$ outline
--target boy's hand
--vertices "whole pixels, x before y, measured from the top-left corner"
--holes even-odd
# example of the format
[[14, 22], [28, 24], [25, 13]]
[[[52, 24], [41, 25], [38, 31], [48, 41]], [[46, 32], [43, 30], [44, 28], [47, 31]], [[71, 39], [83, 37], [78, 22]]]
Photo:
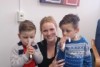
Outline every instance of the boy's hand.
[[27, 47], [27, 54], [28, 54], [30, 59], [34, 58], [31, 56], [34, 54], [35, 50], [32, 46], [32, 43], [34, 43], [33, 39], [29, 38], [29, 41]]
[[27, 47], [29, 54], [32, 54], [30, 55], [34, 54], [35, 50], [32, 46], [28, 45]]
[[69, 37], [62, 37], [60, 40], [60, 45], [59, 45], [62, 51], [64, 51], [65, 45], [66, 40], [69, 40]]
[[60, 40], [60, 48], [62, 48], [64, 43], [65, 43], [67, 38], [66, 37], [62, 37]]
[[30, 45], [27, 45], [27, 48], [26, 53], [29, 57], [29, 55], [33, 55], [35, 53], [35, 49]]

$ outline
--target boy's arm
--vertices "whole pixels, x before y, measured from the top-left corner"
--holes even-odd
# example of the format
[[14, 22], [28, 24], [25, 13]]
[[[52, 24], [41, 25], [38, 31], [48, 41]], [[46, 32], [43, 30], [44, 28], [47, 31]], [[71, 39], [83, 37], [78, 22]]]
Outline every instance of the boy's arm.
[[58, 60], [65, 59], [65, 51], [62, 51], [60, 48], [58, 52], [57, 51], [57, 55], [56, 59]]
[[14, 46], [14, 47], [11, 52], [10, 60], [11, 64], [11, 67], [21, 67], [29, 60], [27, 55], [25, 54], [19, 55], [18, 52], [18, 46]]
[[43, 58], [43, 57], [37, 44], [35, 46], [35, 53], [33, 54], [33, 58], [37, 64], [40, 64], [42, 62]]
[[89, 44], [86, 44], [85, 46], [84, 59], [84, 64], [83, 62], [84, 67], [92, 67], [92, 58], [90, 50], [90, 48]]

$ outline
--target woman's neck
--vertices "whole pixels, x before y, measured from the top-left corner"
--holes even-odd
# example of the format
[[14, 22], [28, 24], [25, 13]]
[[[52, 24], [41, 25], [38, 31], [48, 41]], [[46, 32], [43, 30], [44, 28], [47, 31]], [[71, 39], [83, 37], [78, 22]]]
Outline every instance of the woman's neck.
[[55, 56], [55, 49], [57, 38], [56, 36], [55, 40], [54, 40], [51, 42], [47, 42], [47, 58], [49, 58], [49, 59]]

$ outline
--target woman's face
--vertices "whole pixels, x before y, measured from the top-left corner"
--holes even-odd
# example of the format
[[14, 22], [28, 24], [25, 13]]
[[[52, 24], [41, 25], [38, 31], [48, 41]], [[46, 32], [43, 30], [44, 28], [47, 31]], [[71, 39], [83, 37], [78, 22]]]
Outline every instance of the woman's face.
[[53, 23], [47, 22], [49, 23], [44, 23], [42, 26], [42, 30], [41, 31], [43, 35], [43, 37], [48, 41], [46, 42], [50, 42], [55, 41], [56, 35], [57, 37], [57, 32], [56, 27]]

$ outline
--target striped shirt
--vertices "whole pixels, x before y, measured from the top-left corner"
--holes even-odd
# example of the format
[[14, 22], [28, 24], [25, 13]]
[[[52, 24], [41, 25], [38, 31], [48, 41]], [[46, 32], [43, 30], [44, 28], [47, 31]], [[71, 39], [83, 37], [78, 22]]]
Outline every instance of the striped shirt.
[[75, 40], [71, 40], [71, 42], [66, 41], [65, 49], [64, 52], [59, 49], [57, 58], [60, 59], [65, 59], [65, 63], [64, 67], [92, 67], [92, 59], [90, 51], [90, 46], [85, 39], [86, 38], [81, 37], [80, 40], [74, 41]]

